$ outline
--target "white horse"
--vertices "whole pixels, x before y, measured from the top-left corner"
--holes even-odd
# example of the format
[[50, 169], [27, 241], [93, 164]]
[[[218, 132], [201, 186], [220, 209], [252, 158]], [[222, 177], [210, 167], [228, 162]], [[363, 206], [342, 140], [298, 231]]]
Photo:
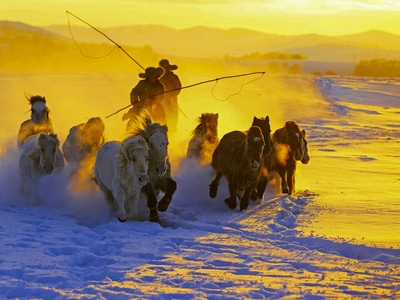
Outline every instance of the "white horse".
[[148, 152], [148, 146], [144, 138], [140, 136], [132, 136], [125, 139], [122, 143], [115, 141], [106, 142], [100, 149], [97, 154], [95, 164], [95, 171], [96, 181], [104, 195], [108, 204], [113, 211], [117, 211], [118, 220], [122, 222], [137, 217], [139, 209], [139, 200], [141, 189], [149, 181], [148, 172], [148, 163], [149, 159]]
[[21, 149], [21, 153], [19, 159], [19, 171], [22, 181], [22, 190], [26, 192], [34, 187], [39, 179], [41, 177], [52, 174], [61, 173], [64, 167], [64, 160], [63, 155], [59, 147], [59, 141], [56, 135], [54, 134], [39, 133], [39, 134], [32, 135], [25, 140]]
[[18, 132], [17, 145], [19, 149], [24, 142], [29, 136], [42, 132], [50, 134], [54, 134], [54, 131], [52, 123], [49, 117], [49, 110], [46, 105], [46, 101], [45, 97], [39, 96], [31, 96], [28, 100], [31, 106], [31, 117], [27, 120], [22, 123]]

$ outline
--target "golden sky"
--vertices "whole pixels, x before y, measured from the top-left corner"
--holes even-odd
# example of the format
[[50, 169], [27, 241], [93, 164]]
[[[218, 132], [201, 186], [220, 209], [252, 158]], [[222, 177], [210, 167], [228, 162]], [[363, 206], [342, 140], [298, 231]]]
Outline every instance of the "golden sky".
[[[362, 1], [334, 0], [253, 0], [246, 1], [232, 0], [87, 0], [1, 0], [0, 20], [18, 21], [37, 26], [60, 24], [67, 24], [66, 10], [68, 10], [94, 26], [99, 27], [105, 27], [123, 25], [137, 25], [154, 24], [165, 25], [173, 28], [180, 29], [201, 25], [210, 27], [227, 28], [241, 27], [264, 32], [289, 35], [313, 33], [329, 35], [338, 35], [356, 33], [368, 30], [375, 29], [400, 34], [400, 0], [366, 0]], [[83, 25], [78, 22], [72, 25]]]

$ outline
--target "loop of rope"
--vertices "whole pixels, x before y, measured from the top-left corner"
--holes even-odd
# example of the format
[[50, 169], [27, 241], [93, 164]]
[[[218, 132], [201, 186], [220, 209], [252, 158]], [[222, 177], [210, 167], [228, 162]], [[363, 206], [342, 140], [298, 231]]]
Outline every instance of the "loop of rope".
[[[132, 60], [141, 68], [144, 70], [145, 68], [140, 64], [132, 57], [118, 44], [110, 38], [105, 34], [85, 21], [68, 11], [66, 11], [67, 15], [71, 15], [77, 19], [90, 27], [96, 31], [101, 34], [114, 44], [118, 48], [122, 51]], [[69, 18], [68, 18], [68, 22], [69, 22]]]

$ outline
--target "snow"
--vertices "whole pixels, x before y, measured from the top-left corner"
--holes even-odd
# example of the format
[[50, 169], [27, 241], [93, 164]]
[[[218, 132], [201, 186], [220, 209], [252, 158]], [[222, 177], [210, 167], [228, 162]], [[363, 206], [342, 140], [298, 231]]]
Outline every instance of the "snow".
[[[0, 296], [6, 299], [144, 299], [189, 299], [198, 298], [217, 299], [270, 298], [308, 299], [367, 298], [394, 299], [400, 296], [400, 200], [398, 193], [400, 162], [400, 79], [386, 78], [284, 76], [266, 76], [243, 87], [240, 93], [223, 102], [213, 97], [224, 98], [236, 90], [225, 88], [226, 82], [215, 86], [210, 96], [210, 85], [184, 91], [180, 96], [181, 109], [190, 117], [180, 119], [180, 135], [170, 135], [170, 155], [178, 188], [168, 212], [160, 213], [162, 224], [148, 223], [145, 209], [143, 220], [121, 223], [109, 213], [102, 194], [94, 184], [78, 191], [68, 186], [68, 165], [61, 176], [45, 178], [38, 184], [42, 202], [39, 206], [19, 191], [20, 181], [17, 168], [16, 136], [19, 124], [27, 117], [25, 100], [16, 100], [3, 110], [2, 118], [7, 126], [0, 133], [3, 139], [0, 163]], [[227, 194], [226, 181], [221, 180], [218, 196], [214, 199], [208, 198], [208, 188], [213, 176], [211, 167], [183, 158], [192, 129], [205, 106], [220, 114], [219, 136], [233, 129], [248, 129], [253, 116], [270, 116], [272, 130], [279, 128], [287, 120], [295, 120], [307, 133], [311, 159], [308, 165], [298, 164], [295, 194], [290, 196], [279, 193], [279, 178], [272, 173], [264, 200], [251, 204], [246, 212], [232, 211], [222, 202]], [[2, 74], [0, 81], [8, 99], [20, 99], [23, 92], [46, 95], [55, 128], [59, 128], [59, 137], [62, 142], [70, 127], [92, 116], [90, 112], [104, 116], [127, 103], [110, 103], [109, 96], [121, 87], [113, 83], [130, 82], [121, 74], [58, 74], [58, 88], [47, 85], [54, 77], [47, 74], [12, 76]], [[117, 138], [125, 126], [118, 117], [106, 119], [109, 138]], [[99, 106], [88, 103], [78, 112], [68, 108], [94, 97]], [[83, 79], [93, 88], [85, 94], [80, 86], [79, 93], [73, 94]], [[96, 87], [105, 89], [100, 100], [96, 92]], [[121, 89], [119, 96], [127, 98], [125, 90]], [[246, 79], [240, 79], [239, 84], [246, 83]], [[194, 77], [186, 80], [194, 82]], [[193, 104], [201, 100], [201, 105]]]

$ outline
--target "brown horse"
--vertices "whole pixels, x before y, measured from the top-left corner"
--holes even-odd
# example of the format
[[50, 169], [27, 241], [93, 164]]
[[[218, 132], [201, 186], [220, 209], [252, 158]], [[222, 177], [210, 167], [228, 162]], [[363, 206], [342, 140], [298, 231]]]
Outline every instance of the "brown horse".
[[217, 146], [219, 142], [218, 135], [218, 113], [202, 113], [198, 119], [199, 123], [193, 131], [191, 140], [189, 141], [187, 153], [186, 158], [191, 159], [196, 159], [200, 162], [205, 163], [209, 163], [211, 160], [213, 152]]
[[271, 129], [269, 119], [269, 115], [264, 118], [258, 118], [254, 116], [253, 121], [251, 126], [258, 126], [261, 130], [263, 134], [264, 138], [265, 145], [263, 153], [263, 163], [261, 176], [256, 188], [251, 195], [251, 199], [254, 200], [263, 199], [266, 187], [268, 183], [270, 156], [273, 148], [273, 144], [271, 138]]
[[240, 210], [245, 210], [248, 206], [250, 196], [257, 184], [262, 171], [264, 143], [264, 137], [259, 127], [253, 126], [247, 132], [237, 131], [233, 131], [224, 135], [217, 147], [213, 153], [211, 165], [216, 172], [216, 176], [210, 185], [209, 194], [210, 198], [216, 198], [219, 182], [222, 176], [227, 177], [230, 196], [225, 201], [231, 209], [235, 209], [237, 205], [236, 198], [238, 196], [240, 200]]
[[22, 123], [18, 132], [17, 145], [19, 149], [23, 143], [29, 136], [43, 132], [49, 134], [55, 134], [52, 123], [49, 117], [49, 110], [46, 105], [46, 101], [45, 97], [39, 96], [32, 96], [27, 99], [31, 107], [31, 117], [27, 120]]
[[273, 151], [271, 155], [271, 171], [277, 171], [281, 178], [281, 183], [282, 193], [292, 194], [295, 190], [295, 174], [297, 161], [301, 161], [303, 164], [307, 164], [310, 159], [308, 152], [306, 136], [305, 130], [300, 128], [294, 121], [287, 121], [284, 127], [276, 130], [272, 136], [272, 140], [274, 145]]

